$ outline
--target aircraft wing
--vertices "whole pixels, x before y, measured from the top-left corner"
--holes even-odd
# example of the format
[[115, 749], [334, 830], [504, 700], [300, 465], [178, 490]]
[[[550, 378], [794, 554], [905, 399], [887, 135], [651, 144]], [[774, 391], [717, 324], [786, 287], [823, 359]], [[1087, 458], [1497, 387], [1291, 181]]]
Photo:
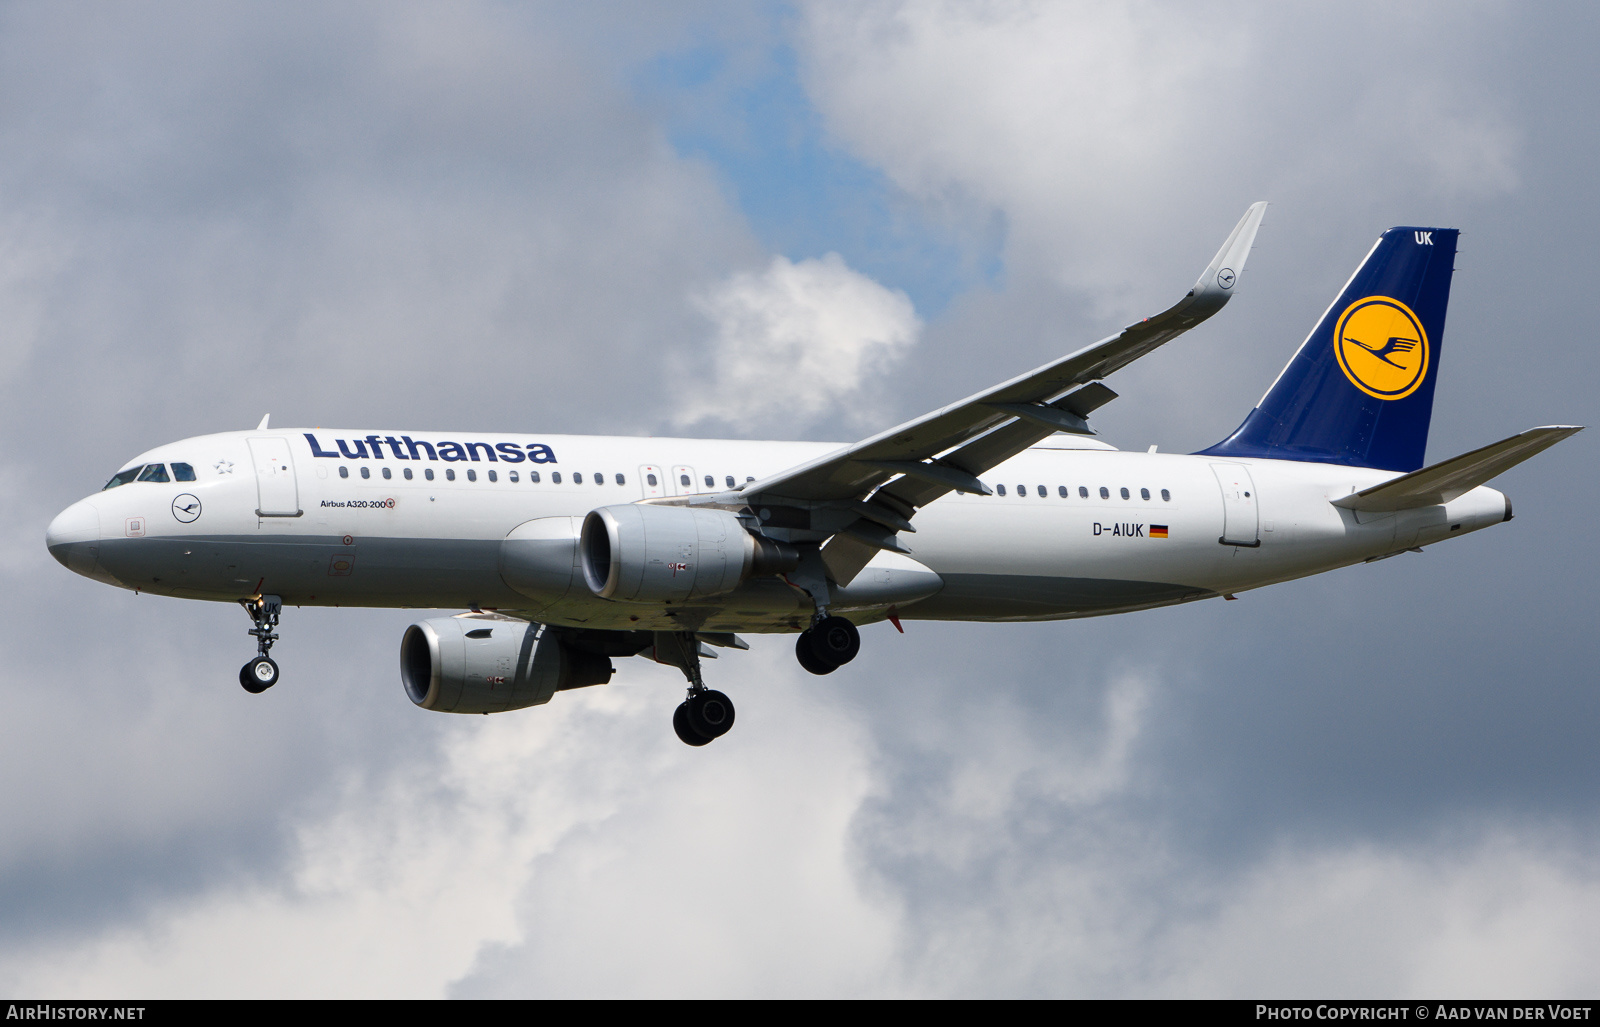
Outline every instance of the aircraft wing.
[[1528, 430], [1490, 445], [1429, 466], [1334, 501], [1333, 505], [1346, 509], [1375, 512], [1389, 512], [1447, 503], [1583, 429], [1578, 426], [1545, 426]]
[[845, 448], [739, 489], [743, 503], [781, 505], [850, 504], [865, 522], [847, 526], [860, 545], [904, 551], [892, 538], [894, 530], [907, 530], [914, 510], [951, 491], [989, 493], [977, 476], [1058, 431], [1093, 434], [1086, 423], [1087, 414], [1117, 395], [1097, 381], [1190, 329], [1221, 309], [1232, 295], [1268, 204], [1259, 201], [1249, 208], [1190, 291], [1171, 308], [1129, 326], [1114, 335], [1036, 369]]

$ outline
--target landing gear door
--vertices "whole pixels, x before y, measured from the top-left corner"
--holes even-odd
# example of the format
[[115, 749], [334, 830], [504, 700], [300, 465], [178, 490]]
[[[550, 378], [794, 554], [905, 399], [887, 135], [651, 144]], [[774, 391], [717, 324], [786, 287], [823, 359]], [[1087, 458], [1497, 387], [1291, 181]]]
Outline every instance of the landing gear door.
[[663, 480], [663, 473], [660, 467], [652, 465], [644, 465], [639, 467], [639, 479], [641, 483], [643, 492], [643, 498], [663, 498], [666, 494], [666, 484]]
[[299, 517], [302, 512], [299, 505], [297, 486], [288, 439], [279, 437], [248, 438], [258, 486], [258, 504], [257, 515], [261, 517]]
[[1224, 516], [1224, 531], [1218, 542], [1222, 544], [1254, 548], [1260, 546], [1259, 529], [1259, 516], [1256, 491], [1247, 468], [1243, 464], [1225, 463], [1212, 463], [1212, 467], [1222, 492]]

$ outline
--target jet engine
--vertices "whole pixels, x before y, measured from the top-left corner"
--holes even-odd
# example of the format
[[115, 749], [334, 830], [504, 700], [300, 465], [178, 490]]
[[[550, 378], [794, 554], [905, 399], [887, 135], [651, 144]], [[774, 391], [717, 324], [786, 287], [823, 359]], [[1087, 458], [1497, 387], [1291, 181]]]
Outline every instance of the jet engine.
[[561, 631], [547, 625], [491, 614], [473, 614], [425, 620], [410, 626], [402, 638], [400, 675], [409, 698], [421, 708], [442, 712], [469, 713], [501, 712], [547, 703], [556, 691], [607, 683], [614, 672], [610, 658], [573, 647], [563, 639]]
[[595, 595], [619, 602], [657, 604], [691, 601], [728, 594], [750, 577], [782, 573], [797, 568], [800, 554], [791, 546], [751, 534], [734, 514], [727, 511], [650, 505], [619, 505], [595, 509], [585, 517], [580, 543], [581, 565], [586, 582]]

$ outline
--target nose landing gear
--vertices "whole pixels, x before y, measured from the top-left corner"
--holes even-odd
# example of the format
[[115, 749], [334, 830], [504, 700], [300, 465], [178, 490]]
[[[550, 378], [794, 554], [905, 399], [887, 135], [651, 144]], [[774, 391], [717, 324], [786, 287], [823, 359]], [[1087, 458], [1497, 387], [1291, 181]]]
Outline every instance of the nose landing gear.
[[278, 624], [282, 608], [281, 596], [265, 595], [239, 601], [255, 626], [247, 632], [258, 639], [258, 655], [243, 666], [239, 674], [240, 685], [249, 693], [258, 694], [275, 685], [279, 679], [279, 667], [268, 655], [273, 644], [279, 637], [274, 630]]

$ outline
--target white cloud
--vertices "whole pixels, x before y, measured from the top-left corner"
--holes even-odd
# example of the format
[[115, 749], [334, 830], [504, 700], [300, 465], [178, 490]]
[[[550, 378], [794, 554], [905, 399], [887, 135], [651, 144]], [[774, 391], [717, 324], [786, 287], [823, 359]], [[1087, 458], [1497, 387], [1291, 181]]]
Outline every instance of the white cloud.
[[622, 661], [618, 684], [558, 696], [550, 706], [505, 716], [449, 719], [437, 739], [382, 775], [348, 770], [326, 781], [291, 814], [292, 845], [280, 873], [236, 876], [67, 938], [18, 940], [0, 958], [0, 984], [13, 992], [139, 996], [662, 996], [1481, 995], [1593, 993], [1600, 907], [1600, 868], [1584, 848], [1548, 831], [1459, 826], [1427, 841], [1287, 843], [1261, 856], [1221, 867], [1185, 851], [1160, 817], [1149, 816], [1148, 729], [1172, 694], [1147, 672], [1117, 672], [1096, 692], [1098, 709], [1067, 728], [1038, 725], [1007, 690], [994, 690], [969, 705], [903, 711], [922, 756], [886, 748], [837, 682], [803, 677], [780, 639], [711, 666], [711, 672], [761, 684], [732, 690], [741, 709], [736, 731], [703, 750], [683, 747], [666, 726], [681, 678], [640, 660]]
[[909, 298], [848, 267], [837, 253], [793, 262], [779, 255], [763, 274], [737, 273], [697, 299], [697, 307], [716, 324], [716, 335], [695, 375], [682, 376], [680, 390], [684, 402], [675, 420], [681, 426], [716, 419], [747, 429], [771, 426], [793, 430], [793, 425], [838, 411], [846, 422], [875, 421], [882, 411], [851, 406], [874, 376], [887, 371], [915, 342], [921, 327]]
[[867, 988], [892, 951], [892, 917], [856, 881], [847, 828], [871, 781], [863, 731], [797, 688], [798, 671], [778, 667], [788, 648], [779, 644], [745, 656], [744, 672], [779, 678], [774, 688], [740, 695], [740, 730], [704, 750], [684, 747], [668, 726], [682, 677], [639, 660], [622, 661], [620, 684], [557, 696], [549, 706], [505, 716], [453, 718], [437, 749], [414, 752], [402, 769], [374, 778], [353, 771], [325, 784], [295, 818], [294, 843], [281, 878], [236, 878], [185, 899], [159, 902], [134, 924], [110, 925], [66, 942], [17, 946], [0, 963], [0, 985], [13, 992], [60, 995], [117, 994], [131, 997], [274, 996], [444, 996], [459, 981], [472, 993], [558, 995], [821, 995]]
[[1008, 223], [1007, 265], [1012, 275], [1043, 275], [1068, 288], [1086, 291], [1123, 314], [1128, 289], [1142, 287], [1176, 228], [1213, 224], [1212, 211], [1240, 212], [1253, 200], [1324, 191], [1336, 194], [1347, 216], [1391, 195], [1497, 194], [1515, 186], [1518, 137], [1498, 99], [1472, 66], [1497, 9], [1437, 5], [1396, 15], [1387, 5], [1322, 12], [1264, 6], [1010, 2], [807, 4], [799, 31], [808, 87], [838, 141], [926, 203], [975, 202], [1001, 210]]
[[1491, 828], [1464, 844], [1459, 836], [1430, 845], [1404, 846], [1349, 845], [1281, 852], [1264, 860], [1215, 903], [1215, 913], [1175, 930], [1167, 955], [1173, 966], [1156, 990], [1184, 996], [1519, 997], [1578, 998], [1592, 996], [1600, 979], [1593, 955], [1600, 950], [1600, 869], [1590, 857], [1534, 830], [1513, 836]]

